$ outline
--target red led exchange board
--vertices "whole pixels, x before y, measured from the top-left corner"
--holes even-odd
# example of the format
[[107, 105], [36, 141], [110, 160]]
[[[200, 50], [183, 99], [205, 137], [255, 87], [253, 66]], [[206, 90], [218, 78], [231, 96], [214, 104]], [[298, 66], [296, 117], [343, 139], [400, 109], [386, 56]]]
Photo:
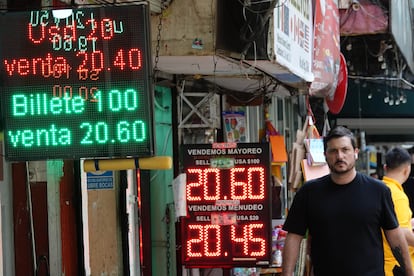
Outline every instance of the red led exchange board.
[[151, 81], [151, 63], [149, 13], [149, 6], [143, 2], [135, 5], [72, 8], [65, 17], [57, 16], [53, 10], [37, 10], [18, 12], [5, 12], [0, 14], [0, 84], [2, 123], [4, 128], [5, 154], [7, 160], [14, 161], [56, 159], [72, 159], [102, 157], [152, 156], [154, 152], [153, 133], [153, 91]]
[[184, 145], [182, 158], [184, 170], [186, 174], [186, 199], [188, 216], [182, 219], [182, 263], [188, 267], [251, 267], [263, 265], [269, 265], [271, 250], [271, 211], [270, 166], [269, 145], [265, 143], [215, 143], [217, 144]]

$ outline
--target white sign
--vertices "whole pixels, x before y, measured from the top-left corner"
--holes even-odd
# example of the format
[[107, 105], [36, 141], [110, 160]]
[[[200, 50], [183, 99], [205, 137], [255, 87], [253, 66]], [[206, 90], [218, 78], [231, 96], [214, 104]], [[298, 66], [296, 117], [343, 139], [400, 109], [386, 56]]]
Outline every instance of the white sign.
[[290, 71], [308, 82], [312, 82], [314, 78], [312, 71], [313, 36], [312, 11], [312, 0], [288, 0], [284, 1], [274, 9], [274, 29], [275, 39], [274, 44], [276, 59], [278, 63], [288, 68]]

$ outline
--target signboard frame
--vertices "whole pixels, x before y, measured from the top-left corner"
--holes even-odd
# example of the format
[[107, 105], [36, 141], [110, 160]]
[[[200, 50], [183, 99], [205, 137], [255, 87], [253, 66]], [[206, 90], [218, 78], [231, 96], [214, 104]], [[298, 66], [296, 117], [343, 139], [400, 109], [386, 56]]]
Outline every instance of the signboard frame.
[[52, 10], [38, 10], [1, 13], [0, 18], [0, 38], [1, 42], [0, 49], [1, 102], [2, 122], [4, 128], [5, 156], [7, 161], [23, 161], [53, 159], [73, 159], [107, 157], [145, 157], [154, 155], [153, 106], [152, 61], [148, 4], [143, 3], [135, 5], [73, 8], [70, 16], [62, 19], [55, 17]]
[[186, 174], [186, 189], [187, 217], [183, 217], [181, 222], [182, 262], [186, 267], [246, 267], [269, 266], [271, 258], [271, 231], [272, 227], [271, 212], [270, 149], [269, 143], [217, 143], [211, 144], [183, 145], [182, 150], [183, 169]]

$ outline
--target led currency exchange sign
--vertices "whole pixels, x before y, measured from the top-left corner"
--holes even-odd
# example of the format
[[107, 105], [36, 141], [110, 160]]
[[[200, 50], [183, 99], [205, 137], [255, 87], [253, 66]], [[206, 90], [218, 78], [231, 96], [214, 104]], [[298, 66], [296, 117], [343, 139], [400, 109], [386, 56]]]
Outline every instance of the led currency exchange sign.
[[62, 19], [54, 18], [51, 10], [0, 13], [0, 37], [2, 122], [4, 127], [5, 151], [7, 160], [76, 159], [86, 157], [108, 157], [149, 156], [153, 155], [152, 96], [150, 77], [149, 17], [146, 4], [128, 6], [74, 9], [69, 17]]
[[182, 219], [182, 258], [183, 264], [189, 267], [253, 267], [259, 265], [269, 265], [271, 246], [271, 216], [270, 212], [271, 196], [269, 177], [269, 144], [231, 143], [209, 145], [185, 145], [183, 149], [183, 163], [186, 176], [186, 199], [188, 216]]

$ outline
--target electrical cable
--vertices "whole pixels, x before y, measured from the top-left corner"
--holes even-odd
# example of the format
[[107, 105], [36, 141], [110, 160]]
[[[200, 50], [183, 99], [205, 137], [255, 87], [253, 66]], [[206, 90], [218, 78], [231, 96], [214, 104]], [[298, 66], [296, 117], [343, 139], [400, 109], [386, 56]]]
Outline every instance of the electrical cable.
[[[248, 51], [252, 45], [252, 43], [256, 41], [262, 35], [266, 25], [268, 22], [271, 15], [272, 17], [276, 1], [270, 1], [270, 6], [263, 10], [259, 12], [251, 9], [247, 6], [245, 2], [238, 0], [242, 7], [243, 18], [245, 22], [240, 29], [240, 39], [245, 42], [245, 44], [241, 52], [242, 60], [246, 56]], [[248, 17], [245, 10], [252, 12], [250, 13], [257, 16]]]
[[[387, 25], [388, 23], [387, 21], [383, 21], [379, 20], [382, 19], [376, 15], [373, 14], [369, 12], [368, 11], [363, 5], [360, 5], [360, 8], [363, 13], [369, 17], [370, 17], [374, 20], [377, 21], [383, 25]], [[385, 12], [384, 15], [385, 17]]]
[[[347, 23], [351, 16], [355, 11], [351, 8], [351, 5], [345, 12], [344, 14], [340, 16], [340, 20], [339, 25], [340, 28], [344, 26]], [[351, 24], [355, 23], [355, 17], [353, 17], [353, 22], [351, 22]], [[343, 16], [346, 15], [346, 17]]]

